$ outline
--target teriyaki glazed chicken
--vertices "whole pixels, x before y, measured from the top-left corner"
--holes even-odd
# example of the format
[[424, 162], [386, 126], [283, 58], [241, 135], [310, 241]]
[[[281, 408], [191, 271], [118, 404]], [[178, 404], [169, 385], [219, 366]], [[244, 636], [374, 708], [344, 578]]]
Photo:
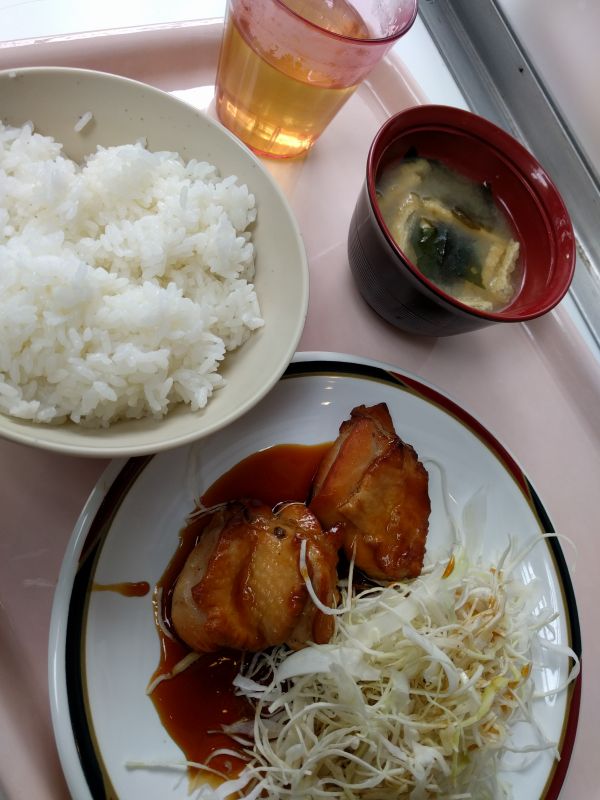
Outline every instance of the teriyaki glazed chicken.
[[273, 509], [258, 500], [245, 498], [207, 510], [211, 517], [176, 581], [171, 608], [173, 625], [179, 637], [195, 651], [210, 652], [225, 648], [255, 651], [285, 643], [296, 649], [309, 642], [326, 643], [334, 631], [333, 617], [324, 612], [337, 604], [338, 554], [341, 549], [346, 559], [371, 579], [384, 582], [419, 576], [423, 563], [430, 511], [427, 472], [412, 447], [404, 443], [396, 434], [387, 406], [382, 403], [371, 407], [357, 406], [341, 425], [338, 438], [324, 456], [313, 481], [311, 495], [305, 503], [283, 501]]

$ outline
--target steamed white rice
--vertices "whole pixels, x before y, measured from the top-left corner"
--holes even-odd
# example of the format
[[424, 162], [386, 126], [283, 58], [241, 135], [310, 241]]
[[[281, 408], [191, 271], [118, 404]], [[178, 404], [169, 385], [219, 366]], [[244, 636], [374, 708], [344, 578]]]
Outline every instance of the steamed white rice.
[[73, 422], [105, 426], [121, 418], [162, 417], [175, 403], [187, 403], [193, 410], [202, 409], [223, 380], [217, 371], [227, 352], [239, 347], [263, 323], [254, 287], [254, 249], [248, 229], [256, 216], [254, 196], [234, 176], [220, 178], [214, 165], [193, 160], [186, 164], [176, 153], [147, 151], [142, 143], [99, 149], [81, 167], [63, 155], [60, 143], [34, 132], [31, 123], [17, 129], [0, 125], [0, 412], [41, 423]]

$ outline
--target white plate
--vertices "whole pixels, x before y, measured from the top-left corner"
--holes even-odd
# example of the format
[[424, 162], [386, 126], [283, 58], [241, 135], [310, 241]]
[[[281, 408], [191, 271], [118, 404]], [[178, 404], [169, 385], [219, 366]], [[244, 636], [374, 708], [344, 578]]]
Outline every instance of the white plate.
[[[159, 660], [159, 643], [153, 620], [151, 597], [130, 598], [109, 592], [91, 592], [92, 582], [107, 584], [144, 580], [153, 585], [159, 579], [177, 546], [179, 532], [196, 499], [219, 475], [256, 450], [279, 443], [317, 443], [335, 438], [341, 422], [355, 405], [387, 402], [399, 435], [414, 446], [422, 460], [434, 460], [444, 467], [449, 495], [459, 509], [479, 487], [487, 493], [487, 517], [482, 533], [483, 551], [491, 557], [504, 549], [510, 532], [524, 541], [553, 528], [530, 483], [509, 454], [485, 428], [441, 392], [411, 375], [400, 374], [385, 365], [332, 354], [300, 354], [268, 396], [245, 416], [201, 442], [150, 457], [114, 462], [90, 497], [74, 530], [60, 575], [53, 608], [50, 639], [50, 690], [54, 728], [63, 767], [72, 795], [79, 800], [111, 796], [126, 800], [186, 799], [187, 781], [165, 770], [127, 770], [126, 761], [181, 761], [181, 754], [164, 729], [144, 689]], [[535, 716], [548, 738], [558, 741], [562, 759], [558, 763], [543, 753], [528, 769], [511, 777], [515, 798], [557, 798], [572, 750], [578, 713], [580, 686], [579, 680], [567, 692], [535, 703]], [[580, 651], [578, 618], [571, 583], [558, 540], [549, 538], [536, 546], [522, 562], [519, 574], [524, 583], [538, 579], [541, 602], [560, 613], [553, 632], [558, 642]], [[450, 538], [442, 507], [439, 472], [430, 465], [432, 512], [428, 560], [448, 553]], [[559, 685], [567, 675], [568, 659], [556, 656], [538, 678], [547, 689]]]

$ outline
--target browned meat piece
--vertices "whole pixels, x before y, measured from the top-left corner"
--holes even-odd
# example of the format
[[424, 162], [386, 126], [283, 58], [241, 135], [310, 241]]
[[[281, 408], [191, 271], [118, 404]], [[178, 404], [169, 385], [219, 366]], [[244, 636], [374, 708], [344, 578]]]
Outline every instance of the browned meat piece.
[[343, 544], [346, 555], [351, 558], [355, 547], [355, 564], [371, 577], [383, 580], [395, 580], [419, 575], [422, 569], [430, 510], [427, 473], [412, 447], [404, 443], [396, 434], [386, 405], [382, 403], [371, 407], [360, 406], [351, 411], [351, 418], [342, 423], [339, 436], [323, 459], [315, 479], [310, 507], [325, 528], [339, 527], [343, 534]]
[[328, 641], [333, 631], [333, 618], [318, 610], [310, 598], [299, 567], [301, 542], [306, 539], [306, 567], [317, 597], [328, 607], [336, 603], [337, 565], [340, 540], [337, 534], [325, 534], [313, 513], [302, 503], [289, 503], [275, 513], [267, 506], [256, 502], [228, 504], [216, 512], [185, 564], [174, 589], [171, 613], [174, 626], [180, 638], [195, 650], [209, 652], [225, 647], [255, 651], [286, 642], [298, 648], [310, 640], [320, 643]]

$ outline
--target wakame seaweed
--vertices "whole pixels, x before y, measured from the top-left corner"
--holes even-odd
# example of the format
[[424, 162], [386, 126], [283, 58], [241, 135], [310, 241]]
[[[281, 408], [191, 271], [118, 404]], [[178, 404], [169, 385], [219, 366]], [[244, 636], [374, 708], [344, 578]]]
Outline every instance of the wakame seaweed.
[[460, 279], [466, 280], [478, 286], [482, 286], [482, 266], [477, 259], [475, 249], [470, 239], [463, 235], [452, 226], [439, 221], [433, 222], [421, 217], [412, 227], [410, 242], [414, 250], [418, 267], [425, 276], [434, 282], [450, 282]]

